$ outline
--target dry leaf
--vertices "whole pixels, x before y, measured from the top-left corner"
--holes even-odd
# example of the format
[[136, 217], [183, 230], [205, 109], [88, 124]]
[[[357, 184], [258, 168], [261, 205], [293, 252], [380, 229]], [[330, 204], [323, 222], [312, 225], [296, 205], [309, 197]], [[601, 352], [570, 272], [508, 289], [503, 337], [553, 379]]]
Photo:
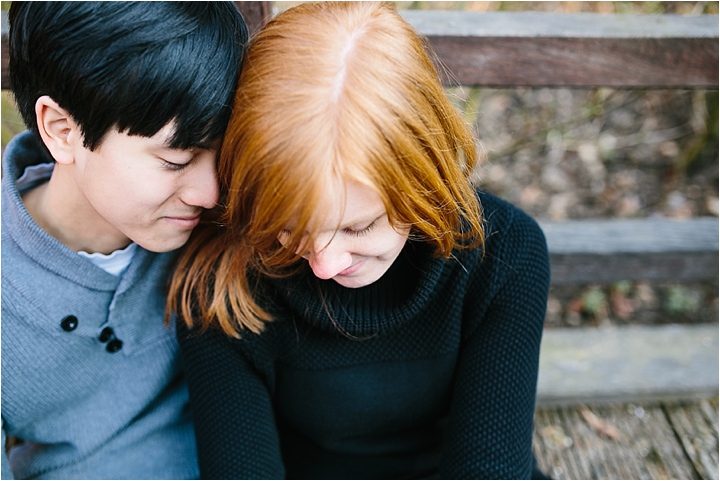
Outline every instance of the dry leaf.
[[634, 312], [635, 308], [634, 303], [623, 293], [619, 291], [615, 290], [611, 293], [610, 301], [613, 312], [617, 316], [621, 319], [625, 320], [629, 319]]
[[612, 424], [600, 418], [587, 408], [583, 406], [580, 410], [581, 414], [590, 427], [600, 434], [605, 436], [617, 442], [621, 437], [621, 432]]

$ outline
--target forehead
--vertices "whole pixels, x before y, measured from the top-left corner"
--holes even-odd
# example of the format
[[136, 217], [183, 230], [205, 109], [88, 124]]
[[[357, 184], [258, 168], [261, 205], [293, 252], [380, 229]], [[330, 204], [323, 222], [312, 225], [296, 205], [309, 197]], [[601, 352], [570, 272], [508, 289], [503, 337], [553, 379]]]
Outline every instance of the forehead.
[[338, 181], [330, 183], [325, 193], [321, 198], [311, 222], [311, 228], [319, 230], [334, 230], [338, 228], [349, 227], [372, 220], [385, 212], [385, 207], [381, 198], [373, 188], [354, 180]]

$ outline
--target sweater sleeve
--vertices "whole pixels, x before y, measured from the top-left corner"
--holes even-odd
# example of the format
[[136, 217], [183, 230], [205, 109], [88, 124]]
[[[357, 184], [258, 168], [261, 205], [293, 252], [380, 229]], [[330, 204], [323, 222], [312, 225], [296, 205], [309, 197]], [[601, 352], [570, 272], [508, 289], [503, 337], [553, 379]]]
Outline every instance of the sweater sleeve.
[[270, 396], [262, 377], [234, 344], [241, 341], [232, 340], [216, 329], [211, 328], [204, 332], [189, 331], [183, 322], [178, 322], [178, 336], [186, 371], [193, 414], [201, 476], [204, 479], [283, 479], [284, 470]]
[[[512, 222], [490, 233], [485, 259], [479, 264], [466, 294], [464, 309], [464, 324], [468, 329], [461, 350], [448, 427], [448, 437], [441, 463], [441, 477], [445, 479], [530, 479], [533, 461], [531, 451], [540, 344], [545, 315], [550, 276], [549, 258], [544, 235], [535, 221], [517, 209]], [[478, 293], [490, 293], [489, 298]]]

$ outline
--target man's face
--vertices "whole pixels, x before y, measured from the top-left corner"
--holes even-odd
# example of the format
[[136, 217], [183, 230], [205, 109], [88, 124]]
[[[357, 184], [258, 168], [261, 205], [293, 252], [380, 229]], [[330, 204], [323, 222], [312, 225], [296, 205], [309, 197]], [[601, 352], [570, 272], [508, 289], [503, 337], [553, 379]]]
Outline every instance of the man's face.
[[88, 221], [99, 230], [99, 234], [114, 242], [127, 245], [130, 239], [149, 251], [164, 252], [181, 247], [188, 239], [192, 230], [198, 224], [202, 210], [214, 207], [218, 199], [218, 190], [216, 168], [216, 151], [196, 148], [188, 150], [175, 150], [167, 147], [167, 142], [173, 133], [172, 125], [168, 125], [152, 137], [131, 136], [112, 130], [108, 132], [99, 147], [92, 151], [75, 145], [75, 181], [87, 204]]

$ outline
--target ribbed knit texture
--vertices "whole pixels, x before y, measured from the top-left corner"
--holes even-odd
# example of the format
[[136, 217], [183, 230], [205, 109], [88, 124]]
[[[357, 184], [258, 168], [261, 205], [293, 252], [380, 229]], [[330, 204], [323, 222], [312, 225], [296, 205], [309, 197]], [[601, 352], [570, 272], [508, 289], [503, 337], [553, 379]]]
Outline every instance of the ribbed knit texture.
[[[163, 323], [165, 287], [173, 254], [154, 254], [139, 248], [123, 276], [113, 276], [58, 242], [37, 226], [24, 207], [15, 183], [27, 166], [47, 161], [30, 133], [26, 132], [14, 138], [7, 147], [3, 161], [2, 198], [2, 411], [3, 433], [27, 441], [9, 452], [9, 461], [17, 478], [82, 479], [184, 479], [198, 477], [195, 443], [175, 332]], [[111, 327], [115, 336], [123, 342], [121, 350], [110, 354], [98, 337], [104, 328]], [[2, 450], [3, 474], [7, 473], [8, 460]], [[62, 323], [67, 316], [75, 316], [75, 324]]]
[[469, 479], [530, 478], [532, 466], [531, 446], [539, 351], [550, 277], [546, 242], [538, 225], [520, 210], [488, 194], [479, 194], [487, 222], [486, 250], [459, 251], [449, 260], [435, 259], [429, 246], [410, 242], [388, 272], [377, 282], [361, 289], [346, 289], [331, 281], [320, 281], [309, 272], [284, 280], [267, 281], [258, 294], [276, 318], [260, 336], [245, 334], [242, 340], [231, 340], [213, 328], [202, 334], [178, 328], [195, 414], [201, 476], [216, 479], [287, 478], [379, 479], [432, 477]]

